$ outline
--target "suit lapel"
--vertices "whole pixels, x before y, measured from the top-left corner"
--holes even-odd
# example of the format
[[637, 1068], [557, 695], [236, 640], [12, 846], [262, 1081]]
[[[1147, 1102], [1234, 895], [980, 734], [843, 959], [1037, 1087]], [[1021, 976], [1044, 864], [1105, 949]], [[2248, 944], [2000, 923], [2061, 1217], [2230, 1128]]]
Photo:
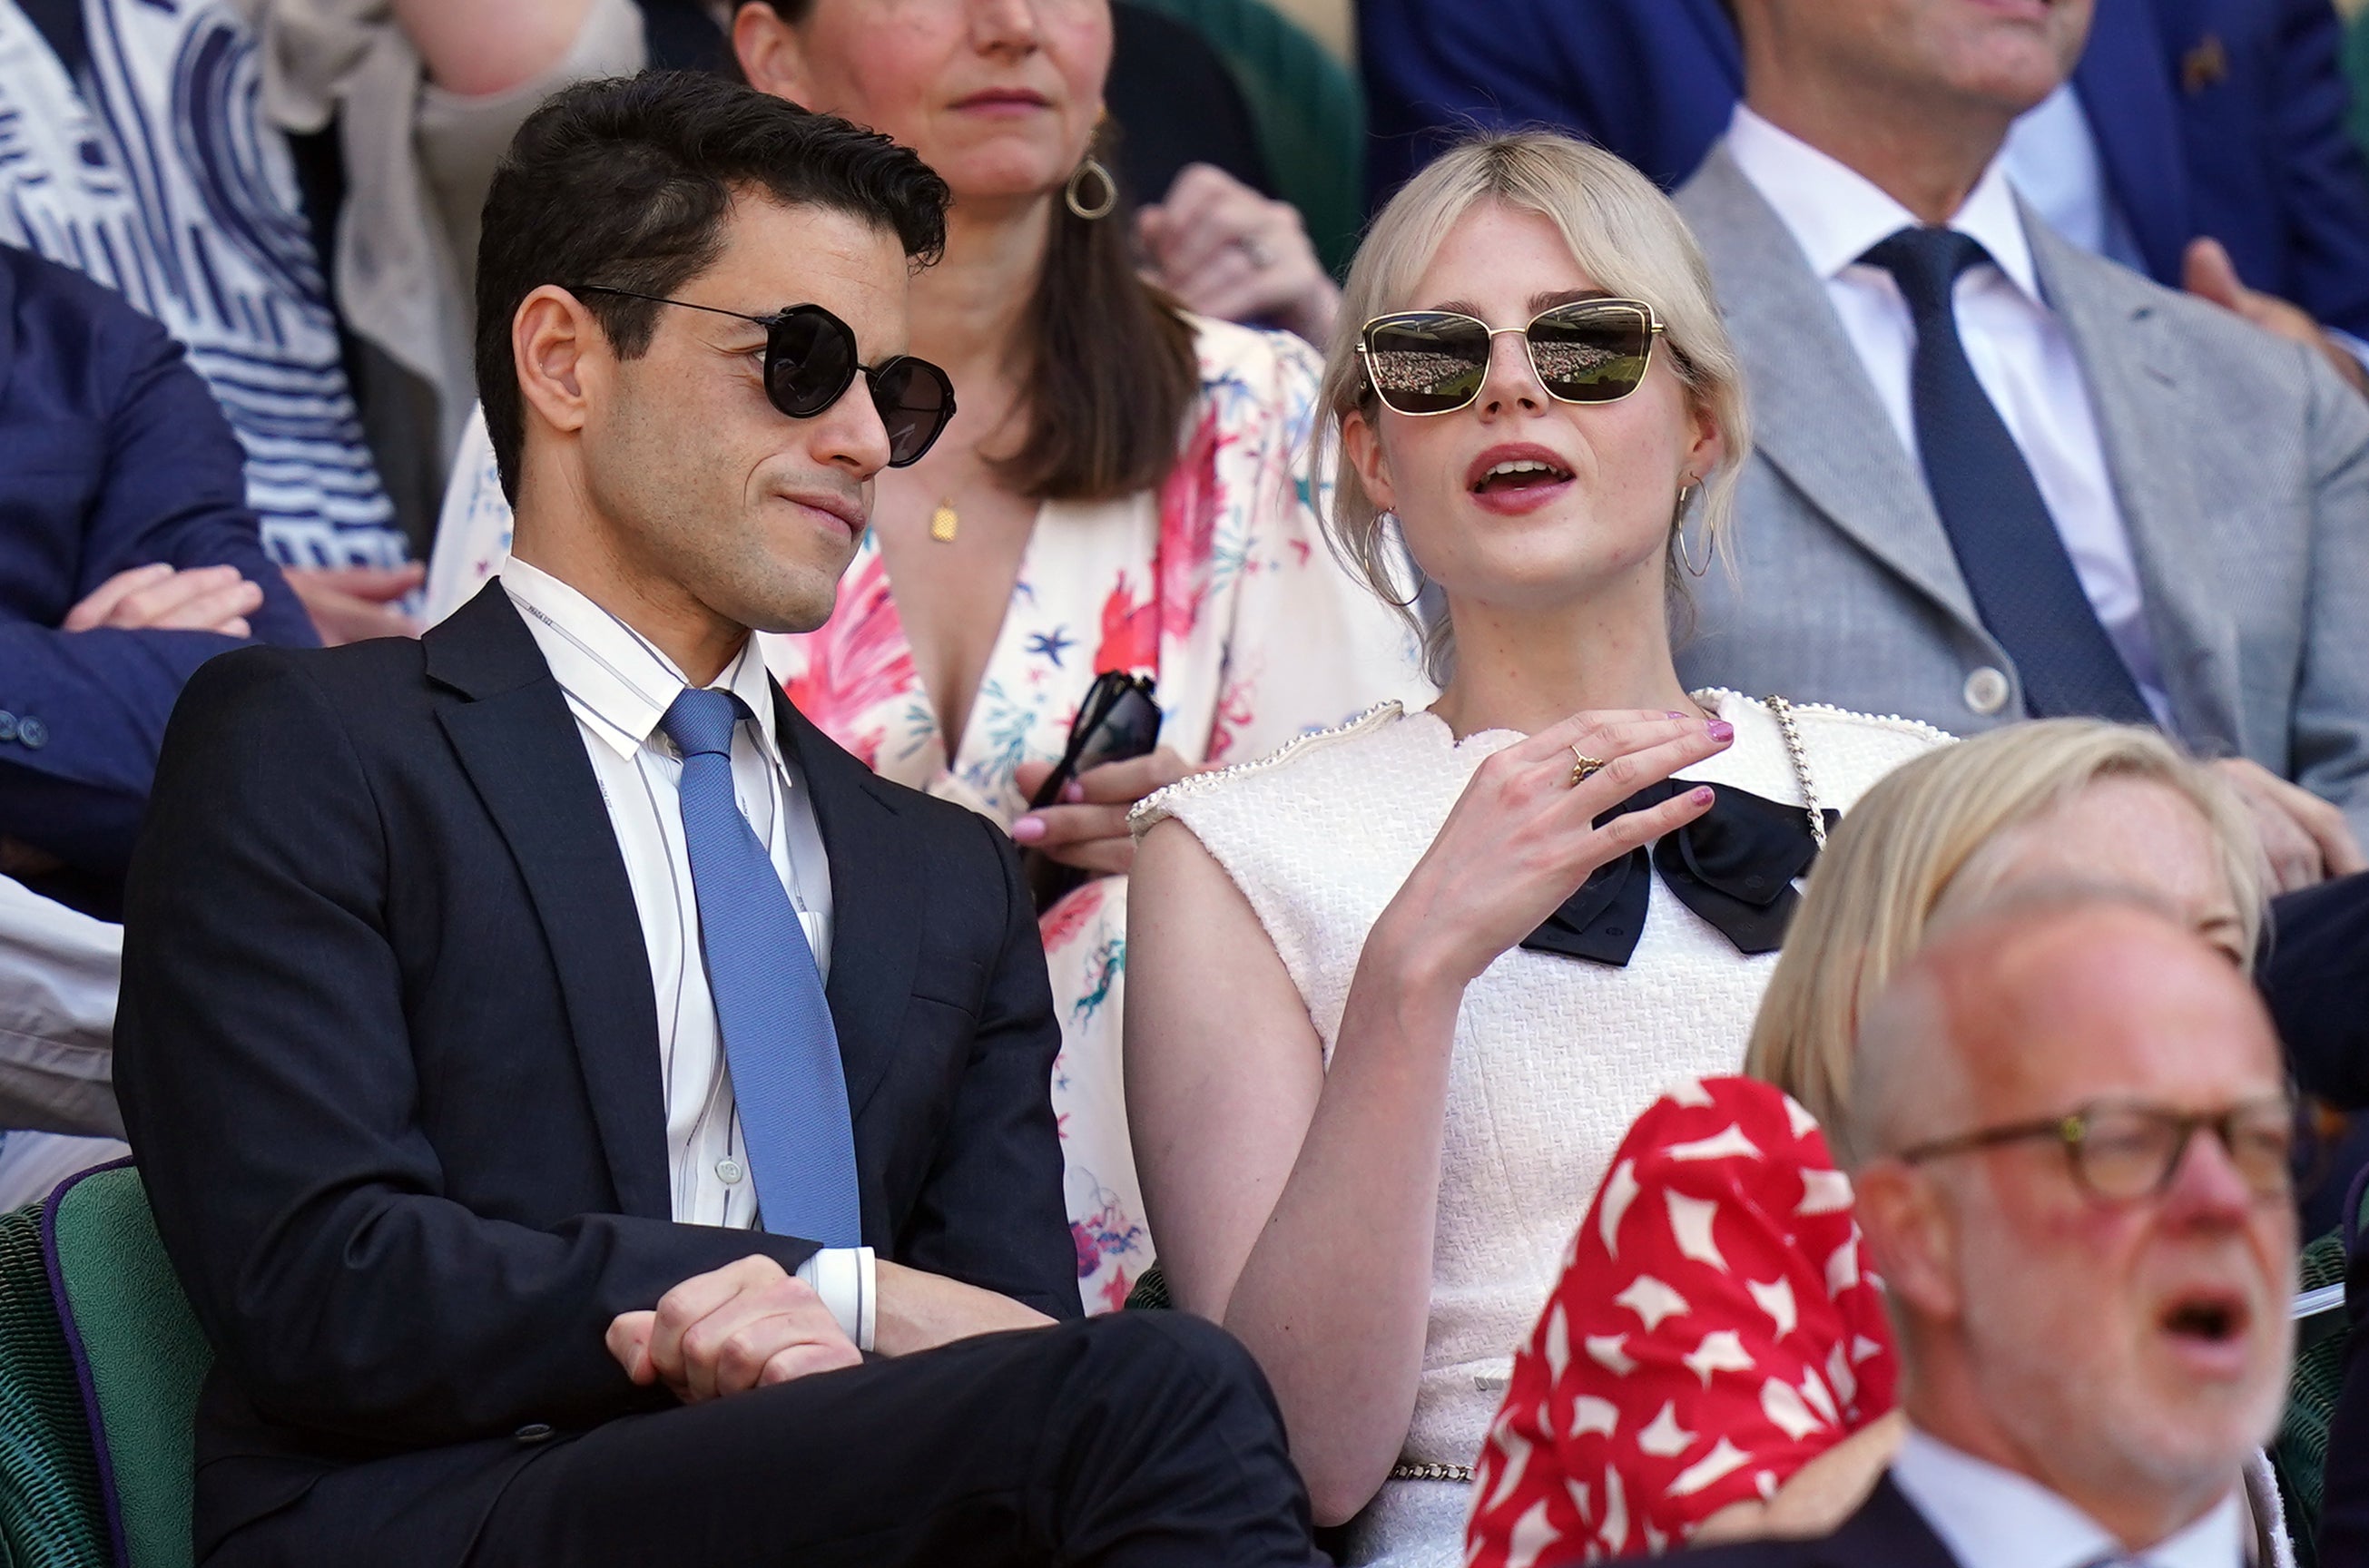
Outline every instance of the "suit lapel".
[[625, 868], [578, 727], [528, 629], [498, 580], [423, 639], [429, 676], [472, 700], [441, 711], [442, 727], [517, 863], [544, 931], [620, 1208], [628, 1216], [663, 1219], [671, 1216], [656, 1006], [647, 952]]
[[852, 1113], [859, 1117], [895, 1060], [901, 1026], [917, 971], [920, 926], [916, 905], [925, 891], [926, 876], [888, 786], [812, 725], [776, 691], [777, 732], [806, 778], [830, 867], [832, 900], [831, 972], [825, 990], [839, 1038]]
[[2112, 263], [2079, 252], [2027, 212], [2024, 215], [2044, 294], [2064, 325], [2083, 373], [2102, 447], [2140, 578], [2146, 617], [2180, 735], [2192, 747], [2237, 749], [2243, 735], [2231, 700], [2237, 692], [2237, 630], [2211, 579], [2181, 565], [2216, 558], [2209, 521], [2196, 504], [2187, 447], [2166, 434], [2193, 429], [2197, 414], [2194, 395], [2183, 383], [2171, 325], [2163, 318], [2154, 290]]
[[1971, 625], [1979, 622], [1922, 475], [1898, 438], [1817, 277], [1811, 270], [1790, 233], [1721, 144], [1678, 200], [1707, 256], [1752, 393], [1756, 450], [1838, 528], [1894, 571]]

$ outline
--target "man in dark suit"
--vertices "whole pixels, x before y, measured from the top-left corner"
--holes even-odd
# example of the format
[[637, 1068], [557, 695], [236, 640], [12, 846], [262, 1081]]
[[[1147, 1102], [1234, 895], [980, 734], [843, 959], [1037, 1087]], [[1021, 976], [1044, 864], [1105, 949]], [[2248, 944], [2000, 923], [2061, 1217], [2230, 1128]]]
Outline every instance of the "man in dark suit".
[[201, 676], [176, 715], [130, 885], [119, 1082], [163, 1240], [218, 1356], [199, 1417], [196, 1547], [208, 1565], [1308, 1563], [1308, 1511], [1272, 1402], [1247, 1356], [1217, 1329], [1164, 1313], [1064, 1323], [1079, 1308], [1047, 1084], [1059, 1031], [1013, 848], [979, 817], [876, 779], [782, 700], [756, 653], [751, 629], [807, 630], [828, 615], [883, 465], [920, 455], [952, 409], [935, 369], [904, 360], [907, 275], [943, 244], [944, 185], [887, 140], [703, 74], [658, 74], [569, 88], [526, 121], [487, 198], [478, 274], [479, 390], [517, 521], [513, 567], [424, 639], [229, 658]]
[[[2032, 148], [2057, 184], [2094, 167], [2087, 200], [2120, 217], [2098, 235], [2111, 254], [2173, 287], [2195, 286], [2251, 314], [2270, 314], [2273, 295], [2357, 338], [2369, 338], [2369, 168], [2345, 130], [2349, 94], [2339, 63], [2340, 25], [2329, 0], [2101, 0], [2090, 40], [2072, 81], [2082, 125], [2031, 126], [2051, 140]], [[1534, 121], [1571, 128], [1630, 159], [1670, 189], [1685, 182], [1722, 133], [1744, 85], [1744, 60], [1724, 0], [1362, 0], [1358, 40], [1374, 137], [1368, 187], [1385, 196], [1462, 124], [1515, 125]], [[2238, 292], [2214, 258], [2189, 255], [2199, 236], [2216, 239], [2250, 292]]]
[[111, 920], [167, 717], [184, 682], [202, 662], [249, 639], [303, 647], [316, 641], [307, 619], [262, 547], [258, 519], [246, 504], [242, 450], [206, 387], [162, 327], [108, 289], [18, 248], [0, 246], [0, 870], [90, 912]]
[[2278, 1423], [2293, 1334], [2286, 1309], [2296, 1244], [2288, 1162], [2293, 1132], [2276, 1040], [2261, 1003], [2235, 967], [2160, 910], [2109, 894], [2051, 889], [1961, 918], [1905, 968], [1862, 1024], [1843, 1138], [1864, 1236], [1884, 1281], [1898, 1342], [1906, 1436], [1871, 1494], [1829, 1537], [1707, 1549], [1686, 1559], [1705, 1568], [2068, 1568], [2112, 1563], [2240, 1568], [2250, 1534], [2240, 1472]]

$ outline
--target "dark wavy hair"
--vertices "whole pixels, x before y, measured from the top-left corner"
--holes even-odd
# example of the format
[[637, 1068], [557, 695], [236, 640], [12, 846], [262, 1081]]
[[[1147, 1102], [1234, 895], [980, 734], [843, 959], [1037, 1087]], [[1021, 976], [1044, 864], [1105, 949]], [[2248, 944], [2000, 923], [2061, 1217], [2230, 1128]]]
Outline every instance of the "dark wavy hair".
[[[515, 505], [525, 417], [510, 345], [513, 317], [525, 297], [539, 286], [596, 283], [655, 296], [671, 295], [715, 263], [722, 250], [730, 202], [742, 191], [847, 214], [897, 235], [908, 258], [925, 266], [944, 249], [948, 188], [916, 155], [882, 136], [707, 73], [649, 71], [636, 76], [581, 83], [559, 92], [526, 120], [498, 168], [485, 205], [476, 278], [475, 373], [504, 493]], [[658, 305], [612, 294], [589, 292], [580, 298], [622, 359], [635, 359], [648, 349]]]
[[[1175, 302], [1139, 278], [1130, 243], [1132, 209], [1124, 200], [1100, 221], [1079, 218], [1060, 200], [1053, 201], [1047, 257], [1026, 311], [1027, 336], [1034, 350], [1023, 382], [1028, 421], [1024, 440], [1014, 452], [994, 464], [1000, 478], [1032, 499], [1106, 500], [1156, 486], [1173, 468], [1199, 383], [1193, 330]], [[764, 0], [786, 24], [801, 27], [810, 17], [817, 0]], [[1115, 166], [1115, 131], [1107, 120], [1090, 149], [1107, 167]]]

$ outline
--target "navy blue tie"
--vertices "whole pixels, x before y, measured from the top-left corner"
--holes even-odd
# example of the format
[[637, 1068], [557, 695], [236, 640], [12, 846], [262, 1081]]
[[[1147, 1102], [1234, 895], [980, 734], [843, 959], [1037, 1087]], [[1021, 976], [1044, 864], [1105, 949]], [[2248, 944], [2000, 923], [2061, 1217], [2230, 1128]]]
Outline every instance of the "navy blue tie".
[[840, 1248], [861, 1245], [861, 1222], [850, 1109], [836, 1035], [817, 964], [772, 861], [737, 804], [730, 766], [731, 738], [746, 706], [726, 691], [685, 689], [662, 716], [659, 726], [683, 755], [679, 791], [706, 969], [765, 1229]]
[[1928, 488], [1984, 625], [2005, 648], [2021, 676], [2028, 710], [2035, 716], [2093, 716], [2142, 725], [2156, 722], [2132, 675], [2099, 621], [2022, 452], [1972, 370], [1957, 328], [1952, 296], [1957, 276], [1988, 255], [1975, 238], [1946, 228], [1901, 229], [1860, 258], [1894, 276], [1911, 310], [1917, 338], [1911, 378], [1914, 427]]

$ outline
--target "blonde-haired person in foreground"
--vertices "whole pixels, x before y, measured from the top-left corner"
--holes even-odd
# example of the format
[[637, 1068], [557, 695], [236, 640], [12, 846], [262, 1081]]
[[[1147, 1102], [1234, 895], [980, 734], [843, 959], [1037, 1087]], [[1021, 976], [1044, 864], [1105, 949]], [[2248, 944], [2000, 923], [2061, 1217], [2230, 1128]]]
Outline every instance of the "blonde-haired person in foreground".
[[[1823, 1533], [1858, 1506], [1898, 1443], [1893, 1338], [1856, 1223], [1856, 1209], [1820, 1126], [1845, 1159], [1872, 1151], [1849, 1115], [1862, 1025], [1878, 995], [1951, 916], [2053, 883], [2123, 887], [2162, 905], [2242, 974], [2254, 954], [2265, 898], [2263, 854], [2249, 815], [2228, 784], [2154, 730], [2066, 718], [2000, 729], [1908, 762], [1869, 792], [1822, 856], [1764, 998], [1742, 1078], [1709, 1078], [1675, 1090], [1637, 1120], [1567, 1254], [1565, 1272], [1520, 1357], [1480, 1468], [1486, 1501], [1472, 1519], [1473, 1568], [1535, 1568], [1580, 1560], [1591, 1545], [1613, 1554], [1763, 1535]], [[1684, 1299], [1684, 1308], [1649, 1316], [1641, 1276]], [[1602, 1505], [1616, 1487], [1626, 1506], [1616, 1521]]]
[[1628, 165], [1568, 139], [1539, 132], [1478, 142], [1443, 155], [1388, 205], [1356, 261], [1324, 386], [1340, 430], [1336, 536], [1388, 601], [1406, 602], [1427, 578], [1445, 609], [1426, 629], [1442, 698], [1421, 714], [1388, 707], [1253, 764], [1186, 781], [1140, 806], [1125, 1049], [1131, 1127], [1155, 1242], [1176, 1303], [1239, 1334], [1271, 1378], [1321, 1521], [1350, 1520], [1353, 1562], [1459, 1564], [1471, 1471], [1518, 1341], [1553, 1282], [1557, 1254], [1628, 1121], [1674, 1076], [1728, 1069], [1738, 1058], [1792, 901], [1832, 816], [1889, 770], [1945, 738], [1928, 727], [1683, 687], [1670, 658], [1669, 589], [1711, 558], [1747, 438], [1734, 364], [1696, 250], [1670, 204]]

